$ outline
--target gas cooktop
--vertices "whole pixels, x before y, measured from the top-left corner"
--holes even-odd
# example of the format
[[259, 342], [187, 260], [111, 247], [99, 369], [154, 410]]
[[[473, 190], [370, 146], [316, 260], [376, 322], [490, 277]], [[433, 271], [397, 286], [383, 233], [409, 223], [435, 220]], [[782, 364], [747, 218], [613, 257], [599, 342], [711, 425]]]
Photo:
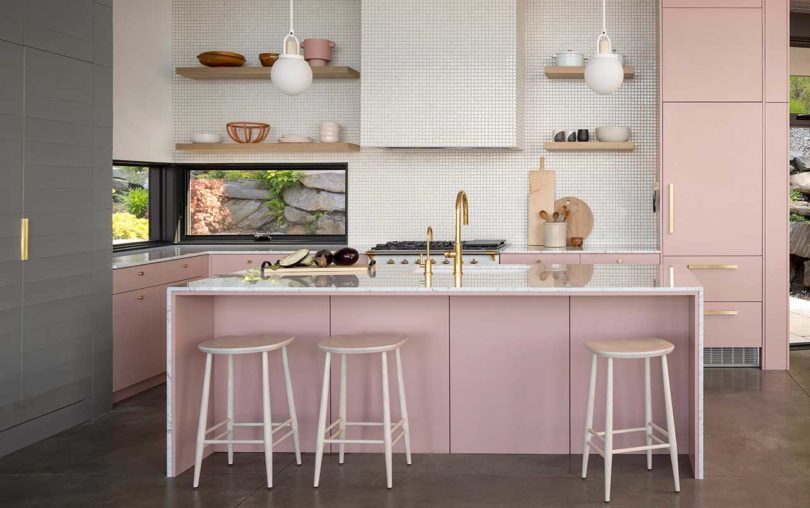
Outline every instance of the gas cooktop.
[[[427, 245], [427, 241], [395, 241], [378, 244], [369, 251], [372, 252], [397, 253], [404, 254], [425, 252]], [[494, 251], [499, 252], [508, 246], [505, 240], [469, 240], [467, 241], [462, 241], [462, 246], [465, 252], [475, 253], [476, 252], [489, 252]], [[430, 244], [431, 251], [437, 252], [453, 250], [454, 241], [432, 241]]]

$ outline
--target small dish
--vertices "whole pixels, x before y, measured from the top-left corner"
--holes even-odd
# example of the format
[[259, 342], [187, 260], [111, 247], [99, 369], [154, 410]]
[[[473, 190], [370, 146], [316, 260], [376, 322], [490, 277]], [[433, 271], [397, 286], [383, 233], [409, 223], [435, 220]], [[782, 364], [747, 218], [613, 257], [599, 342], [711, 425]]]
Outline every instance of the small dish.
[[274, 63], [278, 60], [280, 54], [276, 53], [260, 53], [259, 58], [260, 62], [263, 67], [272, 67]]
[[596, 128], [596, 136], [599, 141], [606, 142], [627, 142], [630, 138], [631, 132], [629, 127], [617, 126], [603, 126]]
[[192, 143], [199, 144], [217, 144], [222, 142], [222, 138], [220, 134], [204, 133], [193, 133], [191, 136]]
[[289, 135], [281, 135], [278, 140], [279, 143], [311, 143], [313, 142], [310, 137]]
[[201, 64], [210, 67], [239, 67], [245, 64], [245, 57], [242, 55], [237, 53], [217, 51], [210, 51], [199, 54], [197, 58]]

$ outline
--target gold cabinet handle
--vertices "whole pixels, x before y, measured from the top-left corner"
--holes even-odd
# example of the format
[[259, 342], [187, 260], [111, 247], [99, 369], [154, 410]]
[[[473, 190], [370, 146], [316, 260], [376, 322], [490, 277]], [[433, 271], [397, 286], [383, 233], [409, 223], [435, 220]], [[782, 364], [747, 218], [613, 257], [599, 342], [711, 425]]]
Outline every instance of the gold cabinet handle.
[[704, 313], [705, 316], [734, 316], [738, 315], [738, 311], [734, 310], [705, 310]]
[[668, 198], [669, 204], [669, 215], [668, 219], [669, 223], [669, 234], [674, 234], [674, 184], [669, 184], [668, 186], [669, 200]]
[[21, 218], [20, 229], [21, 240], [20, 249], [20, 257], [21, 261], [27, 261], [29, 258], [29, 218]]
[[253, 262], [253, 260], [252, 259], [248, 259], [247, 262], [247, 264], [252, 264]]
[[136, 298], [139, 300], [144, 300], [144, 296], [142, 295], [140, 295]]
[[738, 269], [738, 265], [734, 264], [688, 264], [687, 268], [691, 270], [734, 270]]
[[188, 263], [184, 263], [182, 266], [184, 267], [182, 268], [187, 268], [189, 267]]
[[616, 262], [618, 264], [622, 264], [623, 262], [623, 260], [621, 259], [617, 259]]
[[143, 271], [139, 271], [138, 274], [138, 276], [144, 276], [145, 274], [145, 272]]

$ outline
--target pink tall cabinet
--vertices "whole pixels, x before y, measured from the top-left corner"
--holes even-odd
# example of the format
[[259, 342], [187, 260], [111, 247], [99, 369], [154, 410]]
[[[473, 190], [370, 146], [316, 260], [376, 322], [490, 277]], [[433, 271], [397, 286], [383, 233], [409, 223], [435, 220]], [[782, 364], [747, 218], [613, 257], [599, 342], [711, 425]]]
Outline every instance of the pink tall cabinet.
[[761, 347], [763, 369], [788, 369], [788, 100], [789, 0], [661, 0], [661, 99], [662, 251], [664, 264], [688, 266], [706, 287], [705, 347]]

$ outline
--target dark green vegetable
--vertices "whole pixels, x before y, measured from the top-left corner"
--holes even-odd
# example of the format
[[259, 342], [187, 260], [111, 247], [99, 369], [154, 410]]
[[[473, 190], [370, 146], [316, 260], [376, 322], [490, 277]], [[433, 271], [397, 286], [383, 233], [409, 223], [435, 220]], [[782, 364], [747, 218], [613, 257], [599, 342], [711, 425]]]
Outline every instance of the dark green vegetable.
[[324, 249], [317, 252], [314, 257], [314, 261], [317, 266], [323, 268], [328, 267], [333, 261], [333, 254], [328, 250]]
[[359, 259], [359, 252], [355, 249], [346, 247], [339, 250], [334, 253], [334, 263], [341, 266], [350, 266], [356, 263]]

